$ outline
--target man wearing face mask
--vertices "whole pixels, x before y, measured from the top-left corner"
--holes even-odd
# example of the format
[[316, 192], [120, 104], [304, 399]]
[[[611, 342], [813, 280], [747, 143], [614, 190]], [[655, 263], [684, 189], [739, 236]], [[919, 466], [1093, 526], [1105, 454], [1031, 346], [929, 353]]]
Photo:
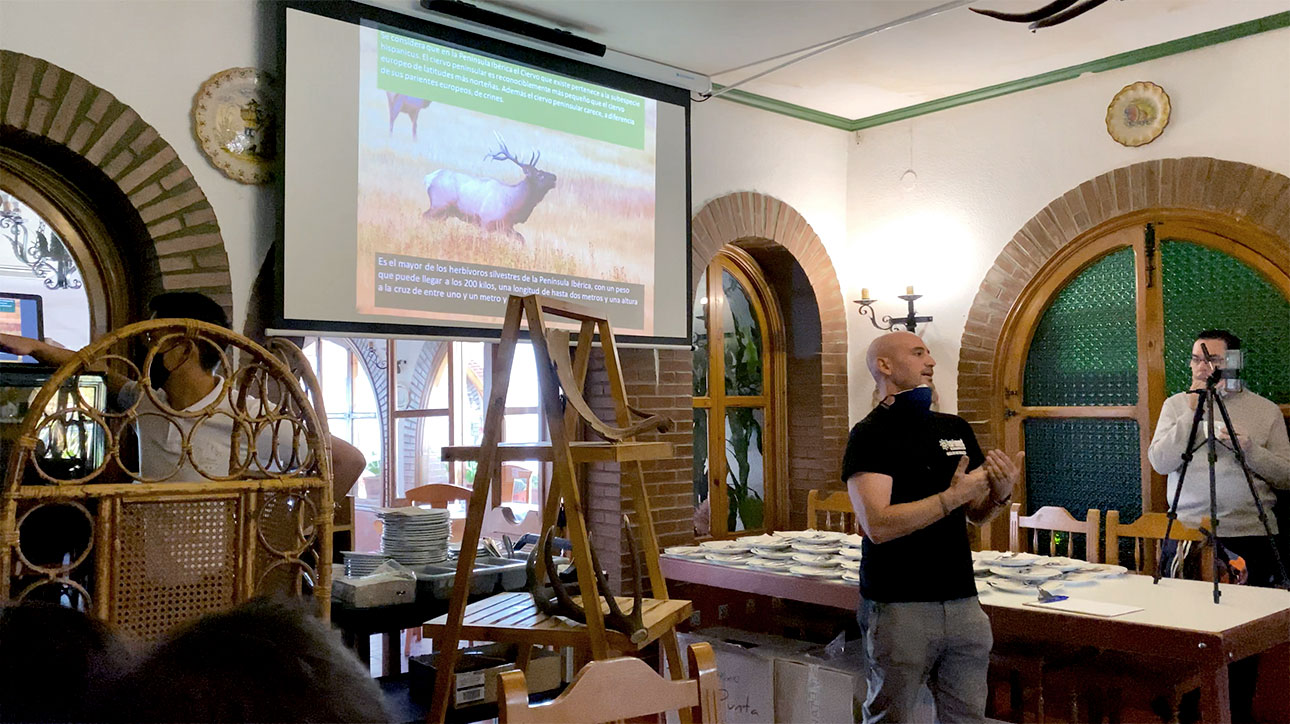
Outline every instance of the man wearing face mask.
[[[190, 482], [205, 479], [186, 459], [180, 464], [183, 434], [189, 429], [196, 430], [189, 441], [193, 456], [202, 470], [212, 475], [223, 476], [228, 474], [233, 421], [230, 415], [217, 413], [196, 426], [192, 420], [176, 419], [175, 424], [158, 413], [154, 402], [140, 387], [140, 383], [115, 374], [107, 374], [108, 390], [122, 410], [138, 404], [138, 434], [140, 441], [140, 475], [151, 482]], [[221, 360], [219, 351], [209, 344], [197, 345], [180, 342], [157, 350], [148, 372], [155, 396], [172, 409], [183, 412], [203, 410], [219, 397], [224, 386], [224, 379], [216, 373]], [[148, 302], [152, 318], [193, 319], [226, 328], [230, 326], [224, 310], [210, 298], [196, 292], [171, 292], [156, 296]], [[365, 468], [365, 459], [362, 453], [347, 442], [331, 436], [335, 500], [339, 500], [346, 495]], [[44, 364], [59, 366], [72, 359], [75, 352], [23, 337], [0, 334], [0, 349], [13, 354], [29, 355]], [[225, 393], [218, 409], [230, 412], [229, 393]], [[176, 424], [184, 425], [185, 430], [177, 429]]]
[[977, 598], [966, 522], [983, 523], [1007, 506], [1019, 474], [1020, 454], [1014, 459], [995, 449], [983, 455], [967, 422], [956, 416], [931, 411], [934, 361], [921, 338], [906, 331], [881, 335], [868, 349], [867, 364], [877, 385], [880, 404], [851, 430], [841, 474], [866, 535], [860, 574], [862, 604], [858, 616], [868, 662], [868, 694], [864, 706], [864, 722], [912, 722], [918, 693], [925, 684], [931, 689], [939, 722], [984, 722], [992, 631]]
[[[1224, 380], [1217, 384], [1234, 429], [1227, 429], [1216, 409], [1217, 460], [1215, 464], [1216, 500], [1221, 544], [1245, 560], [1250, 585], [1273, 586], [1280, 579], [1270, 542], [1258, 517], [1253, 496], [1231, 446], [1236, 435], [1253, 476], [1254, 490], [1268, 515], [1272, 533], [1277, 534], [1277, 522], [1271, 511], [1276, 501], [1272, 488], [1290, 490], [1290, 440], [1278, 405], [1236, 384], [1231, 390]], [[1179, 474], [1195, 410], [1208, 378], [1225, 365], [1228, 351], [1241, 349], [1240, 338], [1225, 330], [1200, 331], [1191, 351], [1191, 391], [1175, 394], [1164, 401], [1147, 457], [1157, 473], [1168, 475], [1168, 500], [1172, 502], [1179, 483]], [[1178, 519], [1195, 528], [1210, 514], [1207, 452], [1198, 450], [1189, 466], [1177, 507]], [[1193, 444], [1200, 445], [1207, 439], [1203, 421]]]

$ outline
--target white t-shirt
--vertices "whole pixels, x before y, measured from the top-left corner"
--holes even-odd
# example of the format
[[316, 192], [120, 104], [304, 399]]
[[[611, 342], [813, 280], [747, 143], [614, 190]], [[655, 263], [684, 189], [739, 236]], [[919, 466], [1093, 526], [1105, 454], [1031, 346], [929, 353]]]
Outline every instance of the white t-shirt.
[[[211, 392], [180, 412], [194, 416], [167, 416], [141, 388], [138, 382], [127, 382], [118, 393], [117, 402], [121, 409], [129, 409], [137, 402], [135, 413], [140, 449], [140, 482], [196, 482], [229, 476], [231, 451], [236, 438], [242, 470], [234, 470], [237, 477], [254, 477], [264, 472], [279, 473], [296, 470], [311, 462], [305, 441], [303, 424], [284, 421], [272, 422], [270, 406], [248, 395], [243, 416], [251, 419], [245, 424], [236, 421], [231, 400], [236, 393], [231, 387], [225, 391], [224, 378], [215, 376], [216, 384]], [[164, 404], [168, 404], [165, 391], [153, 389], [153, 394]], [[184, 435], [189, 437], [190, 455], [182, 455]], [[256, 441], [254, 455], [245, 447], [253, 435]], [[293, 433], [299, 442], [293, 459]], [[218, 398], [218, 403], [205, 413], [195, 414], [211, 406]], [[274, 437], [275, 426], [277, 430], [276, 455]]]

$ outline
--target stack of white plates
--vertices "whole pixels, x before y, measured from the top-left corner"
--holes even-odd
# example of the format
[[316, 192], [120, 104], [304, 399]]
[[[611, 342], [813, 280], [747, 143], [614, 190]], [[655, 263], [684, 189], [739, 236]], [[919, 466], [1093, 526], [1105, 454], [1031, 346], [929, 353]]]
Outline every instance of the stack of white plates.
[[377, 568], [386, 561], [390, 560], [390, 556], [383, 553], [370, 552], [342, 551], [344, 562], [345, 575], [349, 577], [359, 577], [371, 574]]
[[700, 546], [706, 553], [724, 555], [732, 555], [748, 553], [752, 549], [752, 544], [739, 540], [711, 540], [700, 543]]
[[769, 534], [763, 535], [738, 537], [737, 542], [746, 544], [755, 549], [774, 550], [786, 549], [790, 547], [792, 541], [779, 535]]
[[697, 559], [703, 559], [707, 553], [701, 546], [672, 546], [664, 550], [665, 554], [679, 557]]
[[386, 555], [405, 565], [422, 565], [441, 562], [448, 559], [448, 540], [450, 529], [450, 512], [446, 509], [409, 507], [405, 508], [383, 508], [378, 511], [378, 518], [383, 521], [382, 550]]

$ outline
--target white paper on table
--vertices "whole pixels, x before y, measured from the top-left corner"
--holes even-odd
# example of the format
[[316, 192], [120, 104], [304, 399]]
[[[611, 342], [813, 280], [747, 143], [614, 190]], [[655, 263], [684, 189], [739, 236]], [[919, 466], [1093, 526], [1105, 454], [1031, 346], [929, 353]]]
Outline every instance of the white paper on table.
[[1044, 602], [1036, 601], [1026, 602], [1022, 605], [1067, 612], [1077, 613], [1101, 617], [1113, 617], [1143, 610], [1143, 607], [1074, 598], [1067, 598], [1062, 600], [1051, 602]]

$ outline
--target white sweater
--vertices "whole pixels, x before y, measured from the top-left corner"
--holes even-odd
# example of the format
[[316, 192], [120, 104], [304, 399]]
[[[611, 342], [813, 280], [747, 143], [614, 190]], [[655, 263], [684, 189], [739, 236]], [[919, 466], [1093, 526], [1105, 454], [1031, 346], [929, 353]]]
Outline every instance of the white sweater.
[[[1267, 512], [1272, 532], [1279, 531], [1271, 509], [1276, 500], [1271, 488], [1290, 489], [1290, 444], [1284, 419], [1277, 405], [1249, 390], [1226, 395], [1223, 399], [1253, 477], [1255, 491]], [[1258, 536], [1265, 533], [1245, 479], [1233, 452], [1220, 442], [1216, 465], [1216, 501], [1220, 537]], [[1164, 403], [1148, 453], [1149, 462], [1158, 473], [1168, 474], [1168, 503], [1172, 503], [1179, 481], [1179, 473], [1194, 412], [1189, 406], [1188, 393], [1179, 393], [1168, 398]], [[1205, 425], [1203, 419], [1194, 444], [1199, 446], [1188, 468], [1177, 511], [1180, 520], [1195, 527], [1210, 514], [1208, 470]], [[1220, 412], [1215, 409], [1215, 423], [1222, 423]]]

